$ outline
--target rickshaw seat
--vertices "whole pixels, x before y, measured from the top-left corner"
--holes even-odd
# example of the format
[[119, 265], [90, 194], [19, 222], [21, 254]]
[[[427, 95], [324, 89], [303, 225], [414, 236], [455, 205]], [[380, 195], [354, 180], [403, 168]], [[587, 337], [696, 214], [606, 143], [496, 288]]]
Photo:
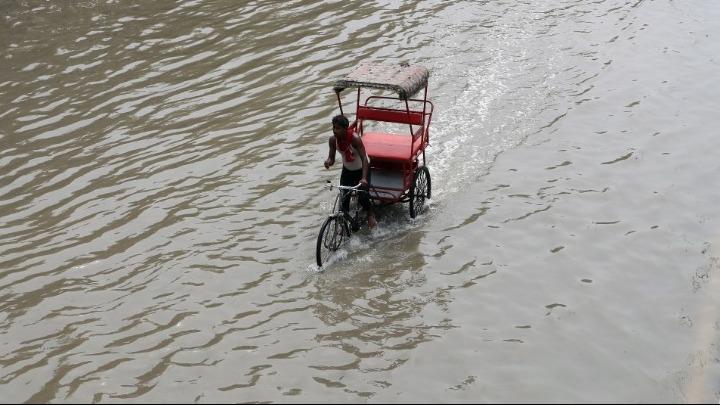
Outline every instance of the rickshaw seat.
[[395, 161], [408, 161], [420, 151], [423, 146], [422, 127], [420, 127], [413, 136], [368, 131], [363, 134], [362, 139], [368, 156], [372, 159]]

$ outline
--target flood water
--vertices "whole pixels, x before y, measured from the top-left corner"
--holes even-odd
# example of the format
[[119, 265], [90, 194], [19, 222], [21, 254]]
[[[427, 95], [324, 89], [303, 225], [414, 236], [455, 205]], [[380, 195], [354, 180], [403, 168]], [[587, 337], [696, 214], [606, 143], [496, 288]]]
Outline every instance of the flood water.
[[[361, 1], [81, 1], [5, 0], [0, 7], [0, 402], [198, 402], [371, 402], [717, 402], [720, 398], [720, 133], [720, 2], [708, 0]], [[364, 59], [425, 65], [431, 72], [429, 95], [435, 106], [427, 157], [433, 192], [426, 212], [410, 220], [406, 204], [378, 209], [379, 229], [354, 236], [341, 258], [321, 271], [315, 265], [315, 239], [334, 196], [322, 186], [338, 179], [340, 167], [324, 168], [331, 117], [339, 112], [331, 85]]]

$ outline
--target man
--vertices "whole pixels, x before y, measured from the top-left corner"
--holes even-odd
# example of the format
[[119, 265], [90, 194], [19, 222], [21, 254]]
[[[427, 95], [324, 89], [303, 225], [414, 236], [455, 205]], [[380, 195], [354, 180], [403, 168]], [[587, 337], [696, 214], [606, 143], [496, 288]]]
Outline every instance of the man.
[[[329, 155], [324, 164], [326, 170], [335, 163], [335, 157], [336, 151], [340, 152], [342, 158], [343, 166], [340, 181], [340, 185], [353, 187], [358, 185], [364, 190], [369, 191], [370, 174], [369, 159], [366, 152], [361, 137], [353, 132], [348, 131], [349, 123], [348, 119], [343, 115], [338, 115], [333, 118], [332, 122], [333, 136], [330, 137], [328, 142], [329, 148]], [[359, 193], [359, 201], [361, 205], [367, 213], [368, 225], [370, 229], [374, 228], [377, 224], [368, 193]], [[346, 213], [349, 211], [349, 195], [346, 194], [342, 201], [341, 210]]]

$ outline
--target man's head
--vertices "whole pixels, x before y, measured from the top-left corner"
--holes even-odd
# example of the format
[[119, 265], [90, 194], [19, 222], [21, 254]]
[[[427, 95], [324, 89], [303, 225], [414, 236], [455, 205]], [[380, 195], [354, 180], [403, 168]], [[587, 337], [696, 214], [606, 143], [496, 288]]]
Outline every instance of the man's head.
[[343, 137], [347, 132], [349, 126], [349, 122], [347, 118], [343, 115], [336, 115], [332, 120], [333, 131], [336, 137]]
[[349, 121], [345, 116], [340, 114], [341, 115], [336, 115], [332, 120], [332, 124], [336, 126], [336, 124], [346, 129], [349, 127]]

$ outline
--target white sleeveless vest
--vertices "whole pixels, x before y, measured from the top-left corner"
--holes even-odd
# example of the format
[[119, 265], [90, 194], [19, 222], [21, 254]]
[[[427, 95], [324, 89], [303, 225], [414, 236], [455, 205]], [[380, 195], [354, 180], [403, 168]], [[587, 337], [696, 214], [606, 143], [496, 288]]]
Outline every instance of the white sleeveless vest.
[[[346, 169], [354, 171], [362, 169], [362, 160], [357, 150], [352, 144], [348, 145], [352, 154], [354, 158], [352, 161], [347, 161], [345, 152], [340, 149], [336, 141], [336, 146], [338, 151], [342, 157], [343, 165]], [[368, 160], [369, 163], [369, 157]]]

